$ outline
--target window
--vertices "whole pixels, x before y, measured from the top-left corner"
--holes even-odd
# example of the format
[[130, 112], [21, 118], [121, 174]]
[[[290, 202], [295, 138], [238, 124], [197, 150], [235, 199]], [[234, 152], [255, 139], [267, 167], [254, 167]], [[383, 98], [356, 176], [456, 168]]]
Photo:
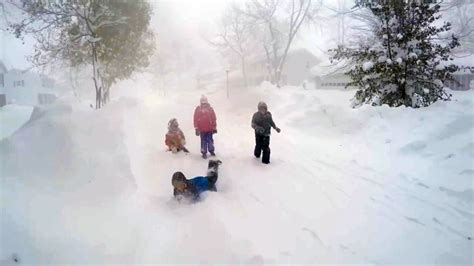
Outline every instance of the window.
[[4, 94], [0, 94], [0, 107], [2, 107], [6, 105], [6, 95]]
[[43, 78], [42, 77], [41, 82], [42, 87], [45, 87], [50, 88], [54, 87], [54, 81], [51, 79], [47, 78]]
[[24, 87], [24, 80], [17, 80], [19, 81], [14, 81], [14, 82], [13, 86], [16, 87]]
[[42, 105], [49, 104], [51, 104], [56, 100], [56, 96], [54, 94], [44, 93], [39, 93], [38, 96], [38, 103]]
[[4, 84], [4, 74], [2, 73], [0, 73], [0, 86], [2, 86], [3, 88]]

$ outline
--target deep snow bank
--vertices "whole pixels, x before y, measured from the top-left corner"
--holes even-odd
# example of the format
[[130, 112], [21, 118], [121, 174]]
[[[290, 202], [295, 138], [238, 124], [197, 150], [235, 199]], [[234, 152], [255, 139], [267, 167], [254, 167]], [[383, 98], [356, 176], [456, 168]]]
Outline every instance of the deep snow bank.
[[118, 102], [101, 111], [95, 111], [79, 106], [61, 104], [35, 109], [29, 121], [12, 136], [0, 142], [0, 152], [2, 187], [2, 225], [2, 258], [9, 258], [15, 253], [27, 263], [85, 261], [89, 261], [98, 254], [103, 257], [111, 243], [118, 243], [126, 234], [116, 234], [116, 225], [126, 223], [127, 218], [120, 215], [120, 202], [126, 198], [135, 190], [136, 186], [129, 167], [129, 159], [125, 151], [121, 118], [125, 103]]
[[22, 125], [27, 122], [31, 114], [33, 107], [28, 106], [24, 106], [11, 104], [12, 105], [7, 105], [0, 108], [0, 140], [11, 135]]

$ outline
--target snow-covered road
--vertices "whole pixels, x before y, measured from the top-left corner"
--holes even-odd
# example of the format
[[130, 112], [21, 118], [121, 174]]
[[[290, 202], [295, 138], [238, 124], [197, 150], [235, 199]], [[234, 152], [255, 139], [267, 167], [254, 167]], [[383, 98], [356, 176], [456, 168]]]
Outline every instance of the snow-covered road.
[[[61, 154], [53, 149], [42, 154], [49, 159], [65, 158], [68, 162], [58, 170], [32, 165], [30, 171], [20, 170], [20, 163], [16, 161], [24, 152], [20, 146], [34, 144], [41, 121], [0, 144], [0, 154], [5, 162], [2, 177], [2, 216], [9, 215], [2, 222], [2, 259], [7, 263], [14, 252], [26, 263], [46, 263], [61, 262], [141, 264], [146, 263], [232, 263], [255, 264], [281, 263], [440, 264], [472, 264], [474, 214], [473, 205], [474, 185], [473, 92], [456, 92], [454, 101], [419, 110], [407, 108], [369, 107], [350, 109], [348, 102], [353, 92], [333, 91], [307, 91], [290, 87], [279, 89], [265, 85], [251, 90], [232, 93], [229, 100], [221, 90], [177, 92], [163, 97], [152, 95], [140, 100], [124, 99], [110, 105], [96, 115], [87, 111], [74, 112], [55, 119], [43, 118], [49, 129], [59, 133], [74, 152]], [[172, 199], [171, 174], [179, 169], [188, 177], [204, 174], [208, 162], [199, 157], [199, 138], [193, 135], [192, 115], [201, 93], [206, 93], [218, 116], [218, 133], [215, 137], [216, 151], [223, 163], [217, 185], [218, 193], [207, 193], [201, 202], [191, 205], [179, 204]], [[252, 154], [254, 139], [250, 120], [259, 100], [266, 101], [282, 134], [273, 133], [271, 141], [272, 156], [270, 165], [262, 165]], [[187, 138], [190, 155], [166, 153], [163, 142], [168, 119], [177, 118]], [[54, 177], [39, 181], [31, 176]], [[95, 176], [88, 182], [82, 182], [83, 177]]]

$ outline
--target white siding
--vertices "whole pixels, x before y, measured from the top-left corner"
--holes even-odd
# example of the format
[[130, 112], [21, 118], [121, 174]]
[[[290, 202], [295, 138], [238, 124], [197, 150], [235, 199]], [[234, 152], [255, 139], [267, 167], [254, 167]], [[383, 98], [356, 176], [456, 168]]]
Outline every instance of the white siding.
[[25, 72], [17, 70], [13, 70], [5, 74], [4, 81], [5, 85], [3, 90], [6, 95], [7, 103], [13, 103], [25, 105], [34, 105], [38, 104], [38, 94], [43, 93], [51, 94], [53, 91], [52, 85], [54, 85], [44, 81], [44, 77], [40, 76], [40, 75], [30, 71]]

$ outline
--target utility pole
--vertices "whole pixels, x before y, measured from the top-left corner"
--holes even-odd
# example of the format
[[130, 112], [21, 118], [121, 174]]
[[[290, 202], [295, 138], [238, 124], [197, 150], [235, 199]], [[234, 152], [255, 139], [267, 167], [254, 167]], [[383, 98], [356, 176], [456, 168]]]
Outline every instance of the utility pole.
[[229, 71], [227, 68], [226, 73], [226, 86], [227, 94], [227, 98], [229, 98], [229, 82], [228, 75]]

